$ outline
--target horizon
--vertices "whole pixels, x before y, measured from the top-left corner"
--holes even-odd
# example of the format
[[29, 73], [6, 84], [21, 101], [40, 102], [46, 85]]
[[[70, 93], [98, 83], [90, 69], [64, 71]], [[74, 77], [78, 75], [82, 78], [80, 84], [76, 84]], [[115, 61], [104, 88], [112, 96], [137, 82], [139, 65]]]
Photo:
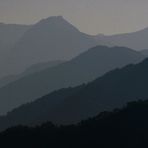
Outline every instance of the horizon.
[[47, 19], [53, 17], [61, 17], [66, 21], [72, 25], [76, 28], [81, 32], [85, 33], [89, 35], [95, 36], [100, 35], [110, 36], [115, 35], [125, 34], [132, 33], [144, 30], [148, 28], [148, 26], [143, 28], [140, 28], [137, 30], [132, 31], [128, 32], [121, 32], [117, 33], [109, 34], [102, 33], [90, 34], [86, 32], [81, 31], [78, 27], [73, 24], [63, 16], [62, 15], [59, 15], [55, 16], [51, 16], [44, 18], [41, 19], [31, 24], [23, 23], [24, 24], [20, 23], [10, 23], [0, 22], [0, 24], [9, 25], [23, 25], [27, 26], [34, 25], [45, 19]]
[[27, 24], [25, 25], [34, 24], [44, 18], [51, 16], [57, 16], [61, 15], [72, 24], [81, 31], [91, 35], [102, 34], [108, 35], [125, 33], [134, 32], [143, 28], [148, 28], [148, 21], [147, 17], [148, 11], [147, 7], [148, 5], [148, 1], [144, 0], [139, 1], [137, 0], [109, 0], [111, 1], [105, 0], [74, 0], [41, 0], [43, 1], [37, 0], [28, 0], [24, 1], [20, 0], [2, 0], [0, 3], [0, 22], [8, 24]]

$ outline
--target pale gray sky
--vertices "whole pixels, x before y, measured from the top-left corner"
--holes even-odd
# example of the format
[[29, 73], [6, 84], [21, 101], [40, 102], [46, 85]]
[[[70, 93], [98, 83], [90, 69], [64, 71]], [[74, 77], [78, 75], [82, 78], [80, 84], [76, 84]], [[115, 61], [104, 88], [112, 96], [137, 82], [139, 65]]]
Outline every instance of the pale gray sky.
[[0, 22], [11, 23], [27, 24], [31, 24], [36, 22], [45, 17], [61, 15], [66, 19], [82, 31], [91, 34], [105, 33], [106, 34], [112, 34], [135, 31], [143, 28], [148, 27], [148, 0], [0, 0]]

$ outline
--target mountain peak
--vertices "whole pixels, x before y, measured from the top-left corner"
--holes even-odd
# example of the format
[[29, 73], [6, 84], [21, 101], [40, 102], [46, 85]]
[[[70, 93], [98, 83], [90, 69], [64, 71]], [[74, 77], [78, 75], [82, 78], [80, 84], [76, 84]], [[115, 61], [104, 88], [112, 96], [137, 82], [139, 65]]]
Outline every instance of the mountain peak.
[[62, 20], [66, 21], [63, 16], [51, 16], [42, 20], [49, 20], [47, 21], [54, 20]]
[[57, 23], [61, 22], [65, 22], [69, 23], [66, 19], [65, 20], [63, 16], [51, 16], [47, 18], [45, 18], [39, 21], [39, 23], [43, 23], [47, 22], [45, 23], [49, 22], [47, 23], [52, 22], [57, 22]]
[[63, 27], [73, 31], [80, 32], [78, 29], [69, 22], [62, 16], [51, 16], [49, 17], [41, 20], [35, 25], [39, 26], [43, 26], [43, 25], [48, 27], [49, 29], [49, 25], [51, 27], [54, 27], [63, 28]]

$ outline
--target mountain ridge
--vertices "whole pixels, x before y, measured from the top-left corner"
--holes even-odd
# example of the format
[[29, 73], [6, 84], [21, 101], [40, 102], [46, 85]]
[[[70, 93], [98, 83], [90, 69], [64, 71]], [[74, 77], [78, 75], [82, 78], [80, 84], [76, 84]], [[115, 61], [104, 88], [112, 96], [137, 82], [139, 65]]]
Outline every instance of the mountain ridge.
[[7, 115], [0, 118], [0, 126], [2, 129], [12, 125], [14, 126], [18, 124], [33, 125], [39, 124], [47, 121], [51, 121], [57, 124], [72, 124], [96, 115], [97, 114], [105, 110], [111, 110], [114, 108], [120, 107], [128, 102], [135, 101], [141, 99], [147, 99], [148, 91], [147, 92], [148, 76], [147, 78], [148, 70], [147, 68], [148, 64], [148, 59], [144, 59], [141, 63], [128, 65], [122, 68], [117, 68], [111, 71], [89, 83], [80, 85], [76, 87], [71, 87], [58, 90], [36, 100], [36, 101], [28, 103], [21, 106], [8, 113]]
[[9, 55], [9, 57], [7, 61], [7, 66], [8, 72], [14, 73], [18, 73], [22, 72], [27, 68], [34, 64], [50, 61], [61, 60], [71, 59], [71, 58], [76, 56], [82, 52], [100, 43], [97, 42], [90, 36], [81, 32], [75, 27], [62, 17], [56, 17], [51, 17], [42, 20], [33, 25], [30, 29], [26, 31], [19, 41], [15, 45], [12, 49]]
[[75, 125], [59, 126], [53, 124], [49, 121], [40, 125], [31, 127], [30, 126], [20, 125], [13, 127], [8, 128], [6, 131], [0, 133], [1, 144], [3, 144], [7, 147], [16, 147], [20, 148], [20, 145], [23, 148], [29, 147], [28, 148], [36, 147], [39, 148], [44, 146], [57, 148], [61, 147], [70, 148], [68, 147], [76, 148], [74, 147], [80, 148], [84, 147], [88, 148], [92, 147], [96, 148], [97, 147], [105, 148], [110, 147], [119, 148], [133, 148], [146, 147], [148, 144], [147, 142], [148, 140], [147, 134], [148, 130], [148, 121], [147, 117], [148, 111], [148, 101], [140, 100], [136, 102], [130, 102], [125, 105], [121, 109], [117, 108], [111, 111], [105, 111], [92, 118], [87, 119], [82, 121]]
[[148, 35], [148, 27], [134, 32], [120, 34], [110, 35], [100, 35], [100, 34], [93, 37], [97, 40], [98, 39], [100, 40], [101, 39], [107, 42], [108, 42], [114, 46], [122, 46], [126, 47], [139, 51], [143, 49], [148, 49], [147, 39]]
[[[4, 113], [17, 106], [24, 103], [29, 101], [29, 102], [34, 100], [35, 99], [45, 95], [55, 90], [71, 86], [76, 86], [93, 80], [98, 77], [115, 68], [124, 66], [131, 63], [137, 63], [143, 60], [145, 57], [138, 52], [132, 50], [127, 48], [121, 47], [115, 47], [111, 48], [104, 46], [99, 46], [92, 48], [76, 57], [69, 61], [52, 68], [46, 69], [37, 73], [29, 75], [9, 84], [9, 85], [6, 86], [0, 89], [0, 96], [1, 100], [0, 111], [2, 113]], [[10, 102], [10, 99], [14, 101]]]

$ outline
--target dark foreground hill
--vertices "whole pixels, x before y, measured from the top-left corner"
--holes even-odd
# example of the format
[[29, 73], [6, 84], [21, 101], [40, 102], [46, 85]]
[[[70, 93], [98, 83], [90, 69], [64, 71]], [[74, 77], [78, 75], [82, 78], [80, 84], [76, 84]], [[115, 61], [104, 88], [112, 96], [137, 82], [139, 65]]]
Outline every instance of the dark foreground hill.
[[81, 54], [73, 59], [58, 66], [52, 68], [48, 68], [44, 70], [21, 78], [0, 89], [0, 114], [6, 113], [8, 111], [18, 106], [27, 102], [29, 102], [41, 97], [57, 89], [63, 88], [71, 86], [76, 86], [93, 80], [111, 70], [117, 68], [122, 67], [128, 64], [133, 63], [137, 63], [143, 60], [145, 57], [138, 52], [132, 50], [128, 48], [121, 47], [117, 47], [109, 48], [105, 46], [98, 46], [93, 48], [92, 48]]
[[105, 110], [110, 110], [116, 107], [119, 107], [126, 103], [126, 102], [133, 101], [140, 99], [147, 99], [148, 93], [148, 58], [141, 63], [134, 65], [129, 65], [121, 69], [117, 69], [110, 72], [90, 83], [81, 85], [77, 87], [71, 88], [67, 88], [56, 91], [39, 99], [34, 102], [26, 104], [8, 113], [7, 116], [0, 117], [0, 128], [2, 129], [19, 124], [30, 125], [35, 125], [39, 123], [45, 122], [50, 120], [54, 123], [63, 124], [68, 124], [78, 122], [93, 116]]
[[16, 148], [34, 148], [32, 147], [39, 148], [50, 148], [48, 147], [57, 148], [61, 147], [68, 148], [125, 148], [144, 148], [148, 147], [148, 135], [147, 137], [148, 129], [148, 101], [139, 101], [137, 102], [132, 102], [122, 109], [116, 109], [111, 112], [103, 112], [94, 118], [82, 122], [77, 125], [74, 125], [57, 127], [50, 123], [42, 124], [44, 125], [33, 128], [26, 127], [22, 126], [18, 126], [13, 128], [11, 128], [0, 134], [0, 143], [5, 146], [5, 148], [15, 147]]

